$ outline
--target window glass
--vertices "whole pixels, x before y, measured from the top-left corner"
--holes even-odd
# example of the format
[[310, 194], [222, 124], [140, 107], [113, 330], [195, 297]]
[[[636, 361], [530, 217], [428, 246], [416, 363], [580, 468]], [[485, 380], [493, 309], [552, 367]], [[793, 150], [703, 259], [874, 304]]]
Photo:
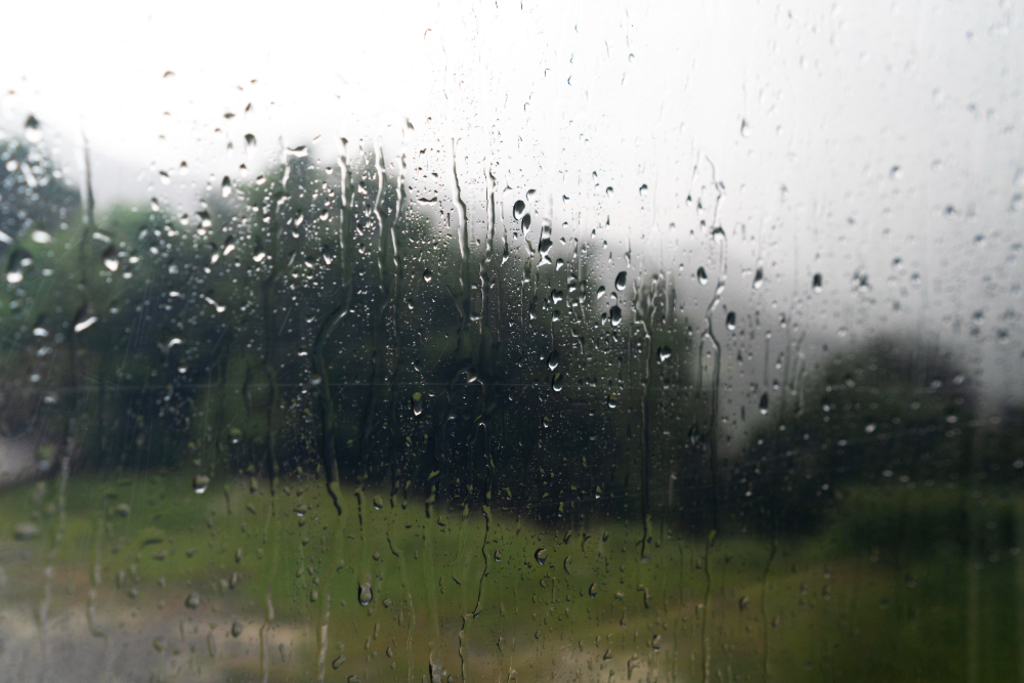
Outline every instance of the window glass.
[[197, 3], [7, 8], [7, 55], [0, 67], [0, 604], [0, 680], [207, 681], [624, 681], [1014, 680], [1024, 676], [1024, 409], [1021, 306], [1024, 182], [1020, 16], [1011, 3], [499, 3], [281, 5]]

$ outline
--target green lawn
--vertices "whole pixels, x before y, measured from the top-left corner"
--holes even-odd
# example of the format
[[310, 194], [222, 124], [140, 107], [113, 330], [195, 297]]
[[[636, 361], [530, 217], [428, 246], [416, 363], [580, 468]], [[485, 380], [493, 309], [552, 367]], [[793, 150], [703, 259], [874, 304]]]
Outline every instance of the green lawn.
[[[1013, 495], [894, 485], [850, 490], [823, 531], [813, 537], [776, 539], [768, 539], [725, 531], [713, 541], [672, 535], [667, 525], [643, 562], [640, 523], [598, 518], [548, 528], [501, 511], [434, 509], [428, 518], [425, 503], [376, 490], [341, 492], [341, 517], [321, 482], [281, 481], [274, 496], [267, 481], [214, 480], [200, 496], [187, 476], [147, 473], [119, 480], [72, 474], [62, 497], [59, 478], [0, 493], [0, 629], [21, 634], [26, 649], [61, 653], [69, 640], [80, 654], [96, 648], [111, 680], [259, 680], [342, 680], [448, 680], [608, 680], [937, 681], [1017, 679], [1023, 569], [1011, 546], [1022, 515]], [[27, 522], [39, 532], [32, 540], [15, 540]]]

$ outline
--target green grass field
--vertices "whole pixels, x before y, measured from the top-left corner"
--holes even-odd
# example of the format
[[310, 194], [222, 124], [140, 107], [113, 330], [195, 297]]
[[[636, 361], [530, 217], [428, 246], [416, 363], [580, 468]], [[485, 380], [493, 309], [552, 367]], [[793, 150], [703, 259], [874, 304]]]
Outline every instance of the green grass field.
[[0, 493], [0, 630], [6, 642], [0, 661], [31, 673], [32, 662], [59, 672], [69, 664], [97, 668], [96, 680], [425, 680], [902, 681], [1018, 680], [1024, 623], [1024, 567], [1014, 545], [1024, 514], [1012, 493], [886, 486], [848, 490], [825, 529], [813, 537], [768, 539], [725, 531], [715, 539], [684, 537], [656, 523], [655, 545], [642, 560], [640, 523], [598, 518], [548, 527], [499, 511], [436, 509], [377, 490], [341, 492], [341, 517], [321, 482], [280, 481], [273, 496], [268, 481], [214, 480], [200, 496], [187, 476], [149, 473], [117, 480], [83, 475], [37, 483]]

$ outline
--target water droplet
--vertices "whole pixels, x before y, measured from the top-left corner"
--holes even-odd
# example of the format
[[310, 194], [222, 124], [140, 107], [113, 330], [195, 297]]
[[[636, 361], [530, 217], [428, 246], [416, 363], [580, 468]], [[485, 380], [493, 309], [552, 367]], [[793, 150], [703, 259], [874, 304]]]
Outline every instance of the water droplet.
[[616, 305], [611, 308], [609, 312], [611, 324], [613, 327], [617, 327], [620, 325], [622, 317], [622, 312], [620, 307]]
[[189, 609], [197, 609], [200, 604], [200, 597], [197, 591], [190, 593], [185, 602], [185, 606]]
[[117, 252], [113, 247], [109, 247], [104, 253], [102, 257], [102, 261], [105, 268], [112, 273], [118, 271], [120, 263]]
[[494, 555], [494, 559], [497, 563], [502, 561], [502, 554], [500, 550], [495, 550]]
[[556, 392], [561, 392], [563, 385], [563, 377], [562, 373], [556, 373], [552, 380], [552, 389]]
[[230, 179], [228, 176], [224, 176], [221, 185], [221, 194], [224, 199], [230, 196], [232, 192], [232, 184]]
[[250, 152], [254, 150], [257, 144], [256, 137], [250, 133], [245, 135], [245, 141], [247, 149]]
[[52, 240], [52, 236], [47, 232], [43, 230], [34, 230], [31, 234], [32, 241], [38, 244], [49, 244]]
[[666, 346], [658, 348], [658, 357], [659, 361], [663, 363], [671, 357], [672, 353], [670, 348]]
[[627, 275], [626, 271], [621, 271], [617, 276], [615, 282], [615, 286], [618, 291], [624, 291], [626, 284], [626, 279]]
[[131, 506], [127, 503], [121, 503], [114, 507], [114, 513], [116, 516], [125, 518], [129, 516], [131, 512]]
[[596, 297], [598, 300], [604, 296], [606, 292], [606, 290], [604, 286], [599, 286], [596, 293]]
[[528, 233], [532, 224], [532, 220], [530, 214], [525, 214], [522, 218], [521, 222], [524, 234]]
[[426, 269], [423, 273], [422, 277], [423, 277], [424, 282], [428, 283], [431, 282], [432, 278], [432, 272], [428, 269]]
[[589, 589], [589, 594], [591, 598], [596, 597], [597, 593], [597, 585], [596, 583], [592, 583]]
[[75, 333], [80, 333], [94, 325], [98, 321], [98, 317], [87, 308], [83, 307], [75, 316], [73, 329]]
[[727, 329], [731, 331], [736, 329], [736, 317], [735, 312], [730, 311], [726, 317], [726, 325]]
[[37, 143], [41, 141], [43, 136], [41, 131], [39, 128], [39, 122], [36, 117], [30, 114], [26, 119], [24, 126], [24, 135], [26, 140], [32, 143]]
[[16, 524], [14, 528], [14, 539], [18, 541], [29, 541], [35, 539], [39, 533], [38, 527], [32, 523], [27, 522]]
[[521, 200], [517, 200], [513, 207], [513, 216], [514, 220], [518, 221], [522, 218], [526, 208], [525, 202]]
[[764, 276], [762, 268], [758, 268], [756, 272], [754, 277], [753, 284], [754, 289], [759, 289], [762, 285]]
[[358, 601], [361, 606], [368, 606], [373, 598], [371, 582], [365, 581], [358, 586]]
[[742, 137], [746, 138], [750, 137], [751, 127], [744, 118], [741, 122], [740, 133]]
[[556, 348], [550, 354], [547, 361], [550, 370], [554, 370], [558, 367], [559, 363], [559, 354]]
[[704, 285], [708, 282], [708, 277], [706, 272], [703, 266], [698, 268], [697, 277], [699, 284]]
[[646, 184], [642, 184], [639, 190], [639, 193], [641, 197], [645, 197], [648, 193], [648, 187]]
[[610, 198], [614, 195], [614, 188], [610, 186], [605, 188], [605, 192], [606, 196]]
[[345, 655], [342, 654], [332, 661], [332, 668], [336, 670], [340, 669], [343, 664], [345, 663], [346, 659]]
[[236, 638], [240, 636], [243, 630], [243, 625], [239, 620], [235, 620], [232, 625], [231, 632], [232, 636]]
[[411, 406], [414, 416], [418, 416], [422, 414], [423, 410], [423, 396], [421, 392], [414, 392], [412, 396]]
[[17, 284], [22, 282], [24, 278], [24, 271], [33, 264], [32, 258], [26, 255], [15, 256], [11, 259], [8, 270], [6, 274], [6, 279], [9, 284]]
[[201, 494], [205, 493], [209, 486], [210, 482], [210, 477], [203, 475], [196, 475], [193, 481], [193, 489], [196, 494]]
[[874, 423], [867, 423], [864, 428], [865, 433], [870, 434], [874, 433], [878, 426]]
[[821, 273], [816, 273], [813, 277], [812, 284], [812, 288], [815, 293], [820, 293], [823, 288], [823, 282]]
[[762, 395], [759, 401], [759, 411], [762, 415], [766, 415], [768, 412], [768, 404], [769, 400], [768, 395], [765, 391]]
[[539, 548], [535, 553], [535, 558], [540, 565], [544, 565], [546, 561], [547, 554], [547, 550], [543, 548]]
[[383, 509], [384, 505], [382, 498], [379, 496], [375, 496], [373, 500], [373, 505], [376, 510], [380, 510]]
[[615, 394], [611, 393], [607, 397], [607, 404], [608, 408], [613, 409], [617, 407], [617, 398]]

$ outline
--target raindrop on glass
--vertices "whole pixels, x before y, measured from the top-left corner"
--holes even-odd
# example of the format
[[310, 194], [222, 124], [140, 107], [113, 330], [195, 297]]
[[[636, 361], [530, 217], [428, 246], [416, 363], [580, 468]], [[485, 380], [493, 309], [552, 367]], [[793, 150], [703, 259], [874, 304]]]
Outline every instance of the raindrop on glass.
[[372, 587], [369, 581], [360, 582], [358, 589], [358, 601], [361, 606], [368, 606], [373, 598]]
[[518, 221], [522, 219], [524, 213], [526, 208], [525, 202], [521, 200], [517, 200], [513, 207], [513, 216], [514, 220]]
[[120, 264], [116, 250], [112, 247], [109, 247], [104, 253], [102, 257], [103, 264], [106, 269], [112, 273], [118, 270]]
[[411, 406], [414, 416], [418, 416], [422, 414], [423, 410], [423, 396], [421, 392], [414, 392], [412, 396]]

